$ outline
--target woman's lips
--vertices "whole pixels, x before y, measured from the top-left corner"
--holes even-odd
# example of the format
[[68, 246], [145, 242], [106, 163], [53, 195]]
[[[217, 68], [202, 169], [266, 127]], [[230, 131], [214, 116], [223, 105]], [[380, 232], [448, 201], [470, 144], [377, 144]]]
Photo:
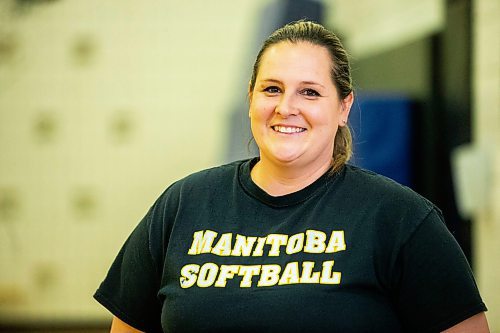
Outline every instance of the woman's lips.
[[292, 126], [288, 126], [276, 125], [275, 126], [271, 126], [274, 131], [276, 132], [288, 134], [299, 133], [306, 131], [306, 129], [301, 127]]

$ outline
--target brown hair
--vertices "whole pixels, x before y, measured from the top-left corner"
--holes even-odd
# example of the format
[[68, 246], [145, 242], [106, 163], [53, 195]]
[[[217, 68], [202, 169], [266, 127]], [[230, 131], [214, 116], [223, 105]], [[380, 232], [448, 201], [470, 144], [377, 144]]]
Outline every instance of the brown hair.
[[[340, 40], [335, 34], [319, 24], [314, 22], [302, 20], [290, 23], [275, 31], [265, 40], [256, 58], [253, 68], [252, 76], [250, 82], [250, 91], [254, 89], [256, 78], [259, 70], [261, 59], [266, 50], [273, 45], [287, 41], [292, 43], [305, 42], [324, 47], [328, 50], [332, 60], [331, 77], [337, 89], [340, 99], [344, 99], [353, 91], [353, 87], [350, 67], [348, 55]], [[332, 165], [334, 171], [338, 170], [348, 161], [352, 154], [352, 137], [348, 126], [338, 127], [334, 142], [333, 160]]]

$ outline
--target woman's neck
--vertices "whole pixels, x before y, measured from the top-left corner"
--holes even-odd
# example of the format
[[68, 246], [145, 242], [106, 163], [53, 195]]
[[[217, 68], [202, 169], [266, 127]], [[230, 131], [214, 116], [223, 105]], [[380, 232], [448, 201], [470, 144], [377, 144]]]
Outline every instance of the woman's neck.
[[269, 161], [261, 159], [253, 167], [250, 174], [253, 181], [268, 194], [274, 196], [280, 196], [296, 192], [306, 187], [314, 182], [318, 179], [331, 168], [331, 160], [327, 163], [318, 163], [318, 165], [304, 167], [300, 167], [293, 165], [286, 166], [282, 165], [277, 165]]

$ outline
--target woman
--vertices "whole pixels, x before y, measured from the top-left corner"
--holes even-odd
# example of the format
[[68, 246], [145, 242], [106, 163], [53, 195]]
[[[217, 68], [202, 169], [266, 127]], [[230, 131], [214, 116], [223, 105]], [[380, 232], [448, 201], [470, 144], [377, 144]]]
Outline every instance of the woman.
[[484, 312], [486, 308], [480, 297], [468, 264], [459, 247], [444, 225], [440, 211], [428, 201], [411, 191], [381, 176], [347, 165], [351, 150], [351, 137], [346, 123], [354, 99], [348, 58], [338, 38], [319, 24], [301, 21], [280, 28], [268, 38], [257, 57], [249, 87], [251, 129], [259, 150], [259, 157], [214, 168], [191, 175], [171, 185], [158, 199], [124, 245], [94, 297], [114, 314], [111, 332], [396, 332], [488, 332]]

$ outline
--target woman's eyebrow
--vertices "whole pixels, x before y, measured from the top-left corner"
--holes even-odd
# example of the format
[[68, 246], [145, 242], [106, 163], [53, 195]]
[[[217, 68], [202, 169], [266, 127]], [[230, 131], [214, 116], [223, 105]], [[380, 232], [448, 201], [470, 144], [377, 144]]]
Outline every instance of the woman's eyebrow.
[[300, 83], [304, 84], [311, 85], [321, 86], [320, 87], [324, 88], [326, 87], [321, 84], [317, 82], [311, 81], [303, 81]]
[[270, 78], [268, 79], [264, 79], [260, 80], [261, 82], [270, 83], [276, 83], [280, 84], [283, 83], [279, 80]]
[[[317, 82], [313, 81], [301, 81], [300, 84], [311, 85], [319, 86], [320, 87], [325, 88], [325, 86]], [[270, 78], [268, 79], [264, 79], [260, 80], [261, 82], [268, 83], [274, 83], [281, 84], [283, 83], [279, 80]]]

